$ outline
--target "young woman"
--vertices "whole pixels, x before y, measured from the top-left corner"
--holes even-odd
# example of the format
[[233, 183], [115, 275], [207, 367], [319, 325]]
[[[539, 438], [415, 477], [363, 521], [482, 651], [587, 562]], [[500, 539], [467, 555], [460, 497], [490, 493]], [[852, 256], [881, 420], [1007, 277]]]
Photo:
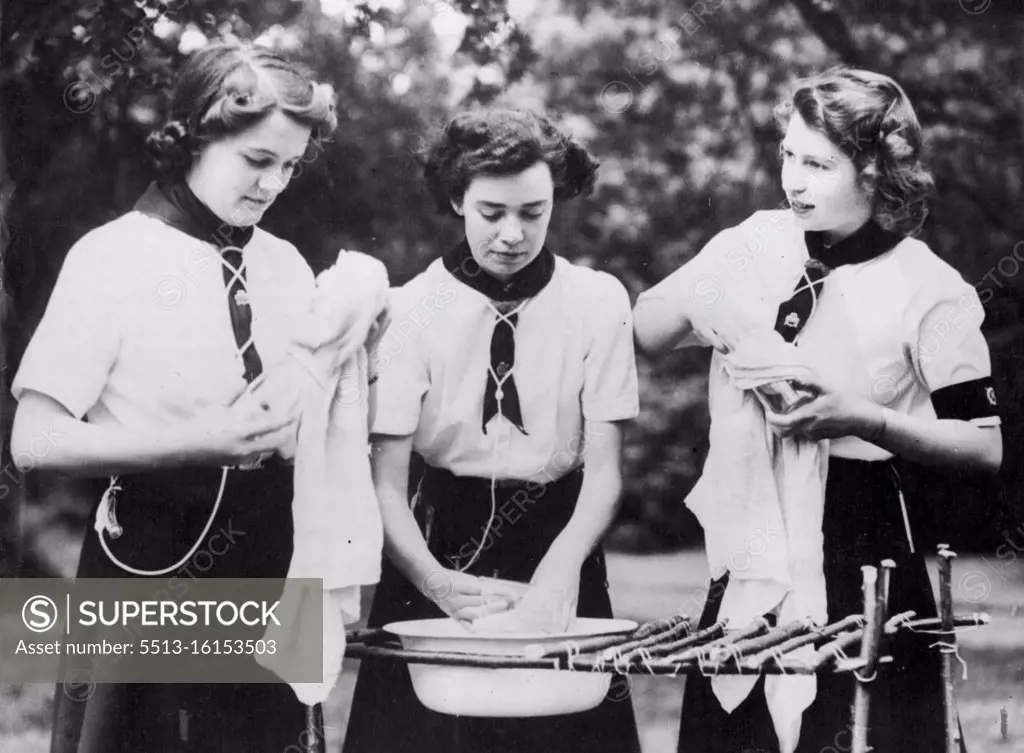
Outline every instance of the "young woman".
[[[719, 235], [692, 261], [639, 298], [634, 314], [638, 344], [652, 354], [703, 341], [725, 354], [759, 327], [772, 327], [797, 346], [819, 377], [806, 384], [817, 397], [785, 415], [768, 411], [765, 418], [779, 435], [830, 440], [824, 515], [824, 571], [829, 621], [862, 611], [861, 568], [891, 557], [897, 564], [891, 585], [890, 614], [914, 609], [919, 617], [935, 616], [936, 608], [922, 549], [910, 527], [908, 505], [927, 505], [927, 500], [906, 500], [900, 488], [900, 461], [996, 471], [1002, 462], [1002, 443], [987, 346], [980, 329], [984, 314], [973, 288], [914, 235], [924, 222], [931, 179], [920, 164], [921, 128], [905, 93], [892, 79], [871, 72], [836, 68], [804, 82], [776, 112], [782, 130], [782, 183], [790, 209], [759, 213]], [[870, 743], [875, 750], [944, 750], [942, 684], [935, 636], [924, 635], [893, 642], [894, 664], [879, 671], [871, 708]], [[722, 710], [707, 678], [696, 675], [687, 680], [678, 751], [779, 750], [765, 701], [762, 681], [730, 715]], [[803, 715], [798, 751], [846, 750], [851, 742], [852, 676], [819, 676], [816, 698]], [[730, 271], [753, 264], [770, 303], [771, 321], [757, 322], [741, 315], [715, 316], [714, 309]], [[701, 624], [712, 624], [728, 587], [728, 573], [712, 586]]]
[[[425, 178], [441, 212], [461, 220], [466, 238], [399, 290], [392, 304], [392, 325], [378, 349], [378, 405], [372, 433], [374, 473], [389, 555], [368, 621], [374, 627], [399, 620], [449, 616], [475, 627], [501, 612], [504, 628], [564, 629], [572, 616], [612, 617], [600, 538], [614, 517], [620, 493], [620, 423], [638, 415], [638, 401], [630, 306], [624, 287], [610, 275], [572, 264], [546, 247], [547, 229], [556, 204], [591, 190], [598, 165], [586, 149], [542, 117], [526, 111], [496, 109], [463, 113], [454, 118], [426, 153]], [[638, 737], [630, 701], [608, 698], [595, 710], [574, 715], [518, 719], [462, 718], [430, 712], [416, 699], [405, 664], [367, 661], [360, 668], [344, 748], [347, 753], [522, 751], [639, 751]], [[412, 510], [408, 499], [411, 453], [421, 454], [425, 467]]]
[[[151, 186], [128, 213], [86, 234], [68, 253], [43, 318], [23, 358], [13, 386], [18, 405], [13, 432], [14, 453], [26, 452], [41, 430], [61, 437], [33, 466], [37, 469], [104, 479], [122, 535], [88, 530], [77, 571], [78, 578], [152, 576], [156, 588], [198, 577], [285, 578], [292, 550], [292, 468], [284, 459], [295, 437], [298, 401], [284, 386], [271, 394], [256, 388], [260, 375], [286, 358], [291, 322], [314, 289], [313, 274], [294, 246], [255, 227], [287, 183], [312, 134], [327, 134], [337, 126], [332, 91], [274, 52], [256, 47], [213, 45], [195, 53], [179, 76], [168, 123], [150, 139], [167, 174]], [[298, 743], [305, 728], [305, 709], [289, 687], [267, 672], [265, 684], [99, 684], [90, 698], [57, 688], [52, 750], [61, 753], [209, 750], [276, 753]]]

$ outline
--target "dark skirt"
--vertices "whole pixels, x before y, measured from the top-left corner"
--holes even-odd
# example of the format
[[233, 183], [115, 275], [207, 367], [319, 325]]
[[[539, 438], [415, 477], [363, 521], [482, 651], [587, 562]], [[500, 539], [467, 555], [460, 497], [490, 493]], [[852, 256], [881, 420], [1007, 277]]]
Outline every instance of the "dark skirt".
[[[78, 677], [56, 686], [51, 753], [180, 753], [188, 752], [244, 753], [301, 750], [306, 718], [306, 706], [298, 701], [290, 687], [265, 670], [267, 682], [247, 684], [97, 684], [86, 693]], [[174, 578], [188, 583], [192, 578], [286, 578], [292, 551], [292, 468], [274, 459], [251, 471], [230, 470], [217, 516], [195, 554], [175, 571], [151, 578], [165, 587]], [[169, 470], [121, 477], [116, 516], [124, 531], [122, 537], [107, 543], [114, 555], [127, 566], [146, 571], [166, 568], [183, 559], [198, 539], [212, 511], [222, 473], [219, 468]], [[104, 485], [97, 489], [77, 572], [77, 578], [137, 578], [109, 560], [91, 527]]]
[[[900, 475], [893, 462], [869, 462], [830, 458], [824, 517], [824, 563], [829, 623], [863, 611], [862, 565], [880, 566], [882, 559], [893, 558], [897, 566], [891, 578], [889, 615], [914, 609], [918, 618], [936, 617], [937, 608], [922, 549], [912, 555], [900, 503]], [[894, 662], [880, 666], [871, 699], [868, 742], [875, 751], [945, 751], [943, 688], [940, 653], [931, 646], [941, 637], [927, 634], [903, 635], [887, 643]], [[752, 692], [730, 715], [723, 710], [712, 691], [710, 680], [698, 674], [687, 677], [678, 745], [678, 753], [775, 753], [780, 750], [763, 693], [763, 678], [759, 679]], [[819, 676], [816, 700], [805, 710], [797, 753], [850, 749], [855, 679], [851, 672]], [[712, 584], [701, 619], [701, 627], [714, 624], [728, 581], [728, 574]]]
[[[424, 707], [415, 696], [406, 664], [399, 662], [364, 660], [360, 667], [343, 749], [344, 753], [558, 753], [604, 751], [611, 753], [640, 753], [639, 739], [631, 701], [614, 682], [603, 702], [594, 710], [568, 715], [530, 718], [470, 718], [436, 713]], [[431, 552], [446, 567], [455, 569], [469, 562], [479, 545], [484, 545], [480, 557], [467, 571], [471, 574], [528, 582], [553, 540], [569, 521], [580, 490], [583, 471], [576, 471], [546, 486], [504, 482], [497, 492], [497, 515], [491, 533], [482, 540], [491, 507], [489, 479], [458, 478], [443, 470], [426, 468], [416, 513]], [[444, 613], [386, 561], [367, 622], [373, 628], [393, 621], [445, 617]], [[582, 566], [577, 614], [584, 617], [612, 618], [603, 551], [598, 547]]]

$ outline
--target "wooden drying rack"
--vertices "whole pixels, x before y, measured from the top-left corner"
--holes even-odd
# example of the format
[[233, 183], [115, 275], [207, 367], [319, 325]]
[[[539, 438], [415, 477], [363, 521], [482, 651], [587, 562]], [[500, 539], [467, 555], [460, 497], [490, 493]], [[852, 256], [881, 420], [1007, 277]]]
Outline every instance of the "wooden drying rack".
[[[889, 582], [895, 563], [886, 559], [879, 568], [863, 566], [864, 611], [821, 627], [805, 621], [774, 626], [763, 617], [742, 628], [730, 629], [723, 621], [699, 630], [694, 620], [682, 614], [644, 623], [627, 635], [563, 642], [545, 653], [538, 646], [519, 657], [464, 653], [403, 650], [395, 637], [382, 629], [355, 629], [347, 632], [347, 658], [498, 669], [538, 669], [666, 676], [673, 677], [698, 672], [705, 675], [802, 674], [850, 673], [857, 686], [851, 711], [853, 726], [852, 753], [868, 753], [868, 724], [873, 685], [879, 667], [893, 660], [886, 652], [891, 638], [903, 631], [936, 633], [936, 646], [942, 655], [947, 753], [959, 753], [959, 734], [951, 663], [956, 652], [956, 629], [986, 625], [990, 621], [987, 614], [954, 615], [952, 600], [952, 560], [956, 556], [946, 544], [939, 545], [940, 617], [916, 619], [914, 611], [888, 616]], [[309, 725], [322, 726], [318, 713], [311, 711]], [[814, 652], [801, 651], [799, 657], [793, 652], [813, 645]], [[323, 735], [310, 735], [308, 739], [322, 742]], [[313, 753], [322, 749], [316, 744], [308, 749]]]

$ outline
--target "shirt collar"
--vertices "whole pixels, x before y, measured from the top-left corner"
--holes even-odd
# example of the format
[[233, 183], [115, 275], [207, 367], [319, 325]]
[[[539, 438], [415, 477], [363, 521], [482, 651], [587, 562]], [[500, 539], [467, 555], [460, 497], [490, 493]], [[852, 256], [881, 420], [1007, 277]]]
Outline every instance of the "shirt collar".
[[825, 246], [825, 233], [818, 231], [805, 231], [805, 242], [811, 259], [821, 262], [832, 269], [843, 265], [863, 263], [888, 252], [903, 240], [903, 236], [885, 230], [872, 219], [870, 219], [848, 237], [830, 246]]
[[457, 280], [494, 301], [503, 302], [518, 300], [535, 296], [550, 282], [555, 272], [556, 262], [554, 254], [545, 245], [537, 257], [507, 280], [500, 280], [488, 273], [478, 265], [473, 256], [467, 240], [463, 241], [442, 256], [443, 265]]
[[151, 183], [145, 192], [134, 205], [134, 210], [159, 219], [172, 227], [200, 240], [210, 242], [219, 249], [230, 247], [244, 248], [253, 236], [254, 230], [253, 226], [241, 227], [232, 225], [223, 221], [199, 199], [183, 180], [167, 185], [156, 182]]

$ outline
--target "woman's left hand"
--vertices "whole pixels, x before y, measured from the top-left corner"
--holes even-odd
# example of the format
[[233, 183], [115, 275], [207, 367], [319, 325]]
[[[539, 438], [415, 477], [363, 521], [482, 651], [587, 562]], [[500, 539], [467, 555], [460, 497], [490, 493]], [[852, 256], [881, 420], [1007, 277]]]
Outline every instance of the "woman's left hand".
[[508, 633], [524, 632], [561, 633], [567, 629], [576, 615], [579, 587], [579, 576], [558, 574], [550, 576], [535, 576], [513, 608], [507, 612], [488, 616], [474, 622], [471, 630]]
[[871, 436], [876, 425], [880, 420], [880, 407], [867, 398], [859, 398], [840, 392], [829, 382], [817, 376], [797, 380], [798, 384], [818, 394], [813, 400], [787, 414], [779, 414], [769, 410], [765, 411], [766, 419], [776, 433], [785, 437], [796, 436], [816, 441], [847, 436]]
[[545, 632], [561, 633], [566, 630], [576, 615], [579, 593], [579, 576], [578, 572], [562, 574], [535, 576], [531, 582], [531, 586], [515, 608], [522, 611], [529, 622]]

